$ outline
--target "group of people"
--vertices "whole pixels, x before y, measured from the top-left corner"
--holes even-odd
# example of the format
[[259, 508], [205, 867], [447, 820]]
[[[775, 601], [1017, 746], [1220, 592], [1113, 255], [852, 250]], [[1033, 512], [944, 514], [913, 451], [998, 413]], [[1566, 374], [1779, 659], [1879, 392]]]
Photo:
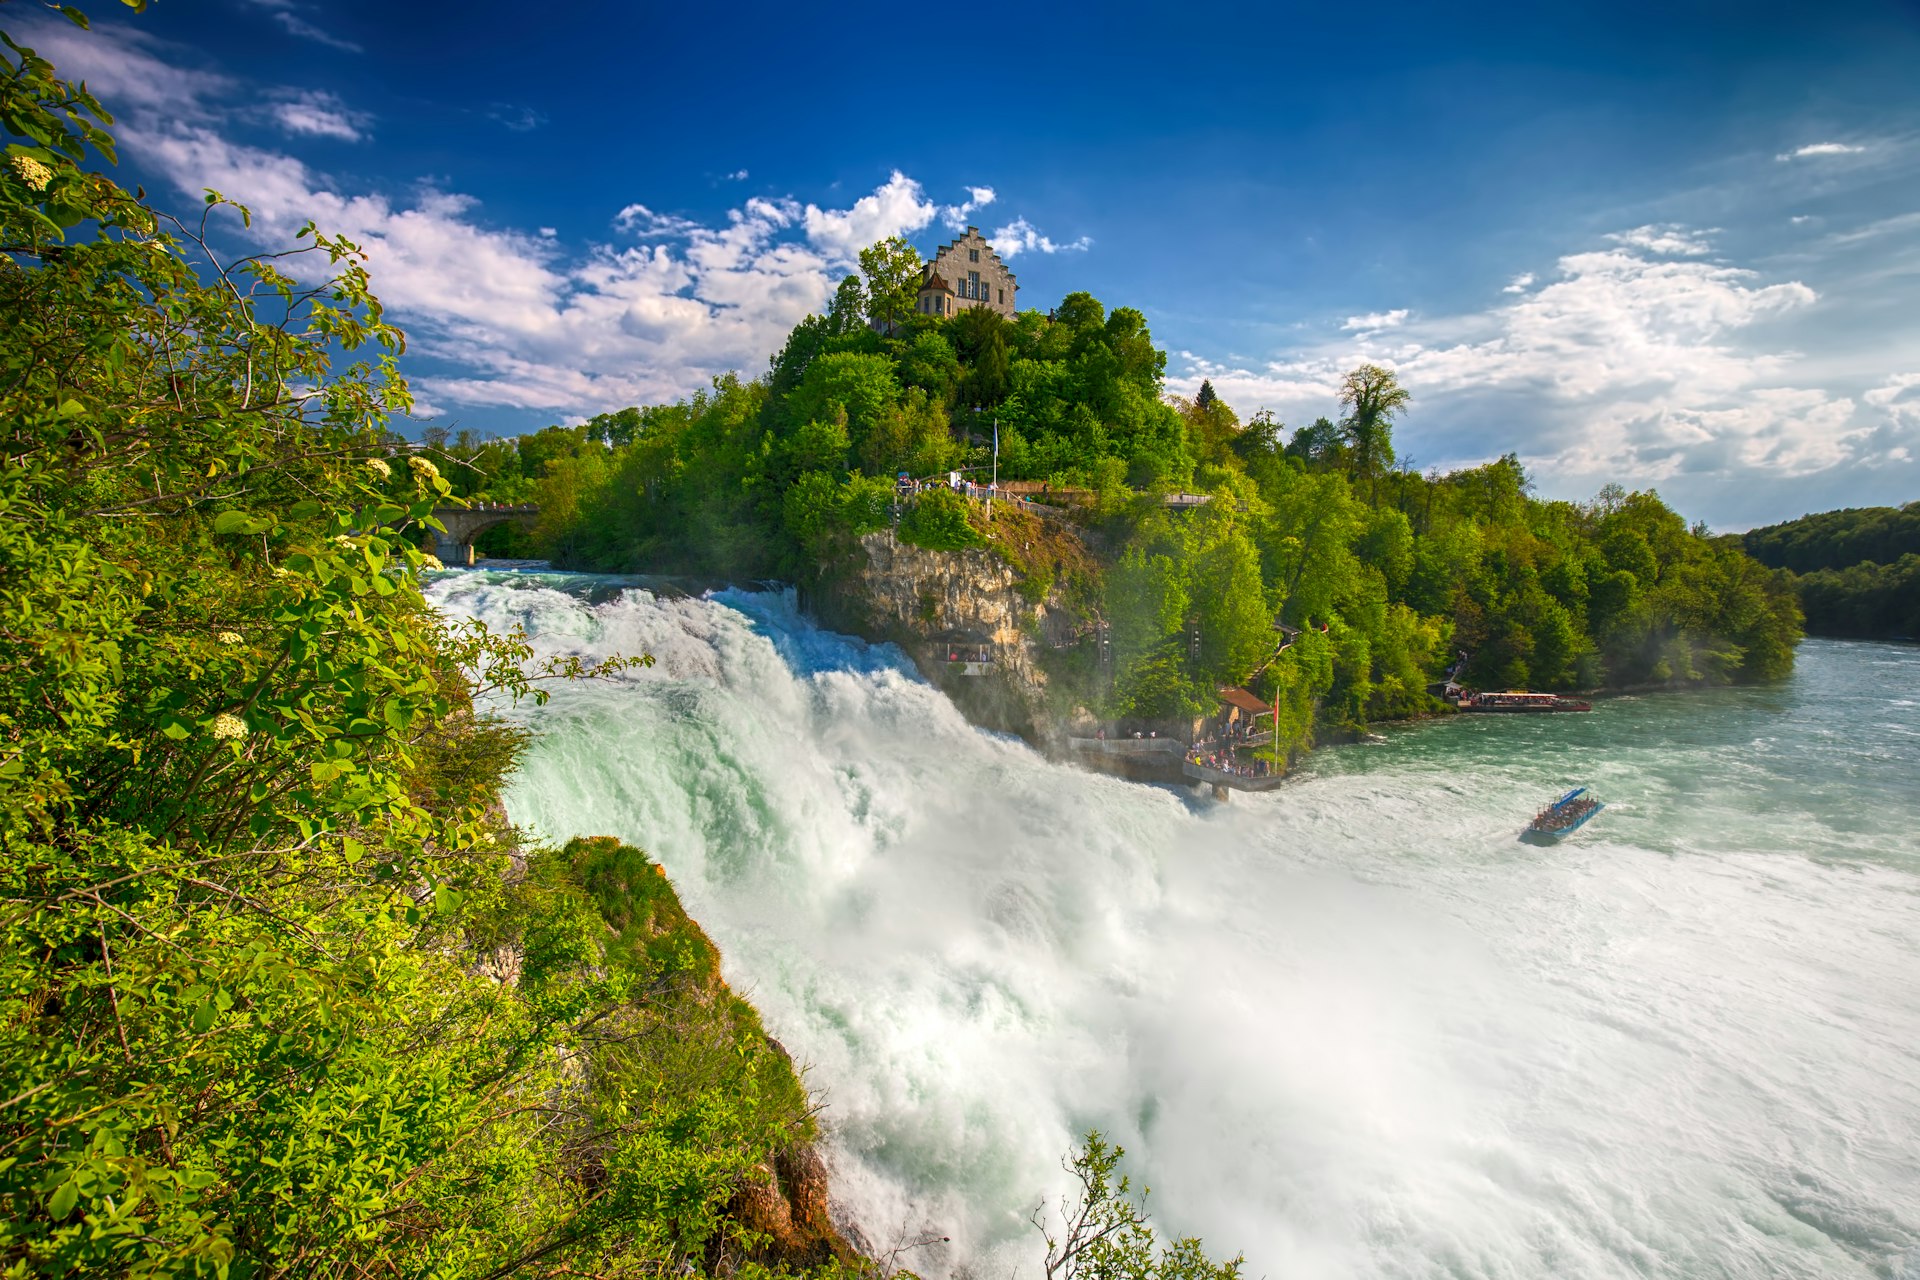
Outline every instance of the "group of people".
[[1554, 831], [1561, 830], [1571, 826], [1597, 806], [1598, 802], [1590, 796], [1582, 795], [1560, 806], [1549, 806], [1541, 810], [1535, 817], [1531, 825], [1537, 830]]
[[1222, 750], [1207, 742], [1196, 743], [1187, 756], [1187, 762], [1235, 777], [1258, 778], [1270, 776], [1273, 771], [1272, 762], [1263, 758], [1248, 762], [1239, 762], [1229, 749]]

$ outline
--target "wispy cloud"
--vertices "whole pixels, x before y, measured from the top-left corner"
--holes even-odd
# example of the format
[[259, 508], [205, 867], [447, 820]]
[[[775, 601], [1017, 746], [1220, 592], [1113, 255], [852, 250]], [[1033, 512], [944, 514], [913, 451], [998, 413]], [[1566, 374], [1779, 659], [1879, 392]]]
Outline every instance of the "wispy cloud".
[[1791, 151], [1779, 153], [1775, 159], [1784, 162], [1800, 159], [1857, 154], [1866, 151], [1865, 146], [1834, 142], [1822, 142], [1804, 145]]
[[679, 216], [660, 214], [642, 204], [634, 203], [624, 207], [614, 216], [613, 223], [616, 228], [644, 239], [682, 237], [701, 229], [701, 224]]
[[1536, 275], [1532, 272], [1525, 272], [1515, 276], [1502, 290], [1503, 293], [1514, 294], [1524, 293], [1536, 282]]
[[334, 35], [306, 19], [301, 14], [313, 7], [296, 0], [250, 0], [254, 7], [268, 12], [277, 24], [290, 35], [347, 52], [364, 53], [363, 47], [354, 42]]
[[487, 117], [499, 123], [512, 132], [529, 132], [548, 124], [548, 116], [531, 107], [495, 101], [487, 110]]
[[724, 179], [728, 181], [744, 181], [748, 179], [750, 175], [748, 169], [742, 168], [723, 175]]
[[988, 241], [1003, 259], [1010, 259], [1025, 251], [1034, 251], [1047, 254], [1087, 251], [1093, 242], [1089, 236], [1082, 235], [1069, 242], [1057, 242], [1042, 234], [1025, 217], [1016, 217], [1012, 222], [997, 229]]
[[334, 94], [324, 91], [297, 90], [287, 92], [283, 98], [267, 109], [278, 126], [290, 134], [360, 141], [372, 119], [368, 114], [350, 108]]
[[1608, 235], [1607, 239], [1625, 246], [1664, 256], [1700, 256], [1711, 252], [1712, 244], [1705, 238], [1719, 229], [1715, 228], [1691, 231], [1674, 224], [1642, 225], [1627, 231]]
[[1838, 246], [1845, 246], [1911, 231], [1920, 231], [1920, 211], [1892, 216], [1869, 223], [1848, 232], [1835, 233], [1827, 238], [1828, 243]]
[[1402, 326], [1409, 314], [1408, 309], [1401, 308], [1383, 312], [1370, 313], [1346, 317], [1341, 326], [1342, 331], [1375, 331]]

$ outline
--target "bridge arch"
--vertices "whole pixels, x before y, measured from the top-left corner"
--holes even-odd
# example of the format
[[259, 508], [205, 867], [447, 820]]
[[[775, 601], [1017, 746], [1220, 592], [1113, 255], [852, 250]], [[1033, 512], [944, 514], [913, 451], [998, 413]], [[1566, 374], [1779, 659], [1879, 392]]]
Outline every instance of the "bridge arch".
[[481, 533], [500, 524], [514, 523], [531, 529], [537, 520], [538, 507], [532, 504], [506, 505], [494, 504], [471, 507], [435, 509], [434, 515], [444, 528], [445, 532], [436, 532], [434, 554], [447, 566], [472, 566], [474, 559], [473, 540]]

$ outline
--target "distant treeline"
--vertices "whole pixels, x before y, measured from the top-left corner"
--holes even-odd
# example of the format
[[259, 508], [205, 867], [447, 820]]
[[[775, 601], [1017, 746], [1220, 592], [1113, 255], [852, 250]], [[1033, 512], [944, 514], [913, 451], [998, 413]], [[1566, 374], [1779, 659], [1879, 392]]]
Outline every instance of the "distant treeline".
[[1748, 532], [1742, 541], [1749, 554], [1769, 566], [1793, 571], [1809, 633], [1836, 637], [1879, 638], [1920, 636], [1920, 501], [1899, 507], [1852, 508], [1814, 514]]
[[1770, 567], [1789, 569], [1797, 574], [1844, 569], [1864, 563], [1891, 565], [1907, 554], [1920, 554], [1920, 501], [1900, 507], [1851, 508], [1811, 514], [1795, 520], [1751, 530], [1742, 538], [1747, 553]]

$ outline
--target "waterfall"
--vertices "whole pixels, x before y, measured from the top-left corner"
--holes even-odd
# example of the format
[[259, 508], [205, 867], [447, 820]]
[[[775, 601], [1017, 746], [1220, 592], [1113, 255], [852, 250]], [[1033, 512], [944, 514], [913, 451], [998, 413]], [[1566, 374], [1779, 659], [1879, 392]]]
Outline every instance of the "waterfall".
[[[1200, 1234], [1217, 1257], [1246, 1252], [1249, 1276], [1895, 1275], [1920, 1249], [1919, 893], [1897, 828], [1840, 830], [1811, 795], [1806, 841], [1887, 852], [1844, 862], [1764, 844], [1767, 828], [1698, 797], [1751, 763], [1645, 736], [1646, 710], [1516, 725], [1438, 725], [1317, 758], [1300, 780], [1226, 804], [1083, 772], [972, 726], [896, 651], [814, 629], [784, 594], [731, 592], [685, 599], [585, 576], [454, 573], [430, 588], [438, 608], [526, 632], [541, 653], [654, 654], [655, 667], [560, 689], [547, 707], [515, 710], [541, 734], [506, 800], [513, 819], [545, 839], [611, 833], [651, 851], [725, 955], [725, 973], [802, 1065], [822, 1101], [837, 1204], [878, 1251], [932, 1232], [953, 1239], [899, 1258], [919, 1274], [1036, 1275], [1040, 1244], [1027, 1215], [1065, 1189], [1060, 1158], [1096, 1126], [1122, 1145], [1164, 1234]], [[1610, 802], [1591, 833], [1546, 856], [1514, 841], [1518, 827], [1572, 769]], [[1726, 734], [1784, 711], [1727, 699]], [[1750, 784], [1776, 795], [1805, 761]]]

